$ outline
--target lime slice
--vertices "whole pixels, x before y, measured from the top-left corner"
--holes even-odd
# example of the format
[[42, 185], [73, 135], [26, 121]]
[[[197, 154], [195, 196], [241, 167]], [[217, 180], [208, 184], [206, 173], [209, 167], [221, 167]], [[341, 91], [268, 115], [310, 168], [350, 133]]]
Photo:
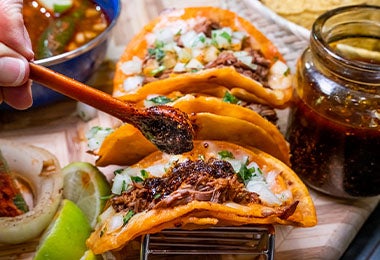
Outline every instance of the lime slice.
[[41, 238], [35, 254], [34, 260], [55, 259], [53, 260], [79, 259], [82, 257], [87, 249], [86, 244], [86, 239], [90, 236], [91, 228], [85, 215], [76, 204], [69, 200], [64, 199], [52, 221], [44, 232]]
[[64, 184], [63, 197], [72, 201], [75, 202], [87, 217], [92, 228], [94, 228], [97, 222], [97, 218], [105, 206], [106, 198], [111, 192], [110, 185], [103, 173], [95, 166], [86, 162], [73, 162], [64, 167], [62, 171], [64, 178]]
[[93, 250], [88, 249], [80, 259], [81, 260], [99, 260], [103, 259], [103, 257], [99, 255], [95, 255], [92, 251]]

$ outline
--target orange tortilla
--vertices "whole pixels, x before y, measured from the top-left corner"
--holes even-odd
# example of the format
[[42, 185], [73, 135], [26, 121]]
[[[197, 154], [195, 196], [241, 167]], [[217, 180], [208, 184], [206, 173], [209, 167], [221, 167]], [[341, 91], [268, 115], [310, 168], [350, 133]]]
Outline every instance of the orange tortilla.
[[[195, 134], [195, 139], [202, 140], [206, 139], [232, 142], [247, 148], [254, 147], [272, 155], [290, 166], [289, 150], [289, 146], [278, 128], [268, 121], [252, 110], [241, 106], [224, 102], [218, 98], [212, 97], [187, 95], [172, 103], [173, 106], [189, 114], [191, 120], [194, 126]], [[157, 150], [136, 128], [129, 124], [125, 124], [117, 129], [109, 136], [104, 141], [97, 154], [99, 156], [96, 162], [97, 166], [106, 166], [111, 164], [122, 165], [130, 165], [135, 163], [152, 152]]]
[[[107, 208], [105, 215], [87, 241], [87, 245], [96, 255], [107, 251], [120, 249], [133, 239], [144, 234], [157, 232], [163, 229], [177, 227], [185, 228], [196, 225], [197, 228], [207, 227], [211, 225], [234, 226], [250, 224], [280, 224], [307, 227], [316, 225], [317, 219], [314, 204], [306, 187], [296, 174], [285, 164], [271, 156], [257, 149], [249, 150], [234, 144], [218, 141], [195, 141], [193, 151], [182, 155], [191, 160], [196, 160], [202, 157], [207, 161], [210, 157], [214, 157], [217, 152], [226, 150], [232, 152], [235, 158], [248, 158], [248, 162], [255, 162], [266, 176], [270, 172], [278, 172], [273, 182], [269, 185], [271, 191], [277, 193], [286, 191], [291, 193], [280, 206], [270, 205], [264, 202], [242, 205], [232, 202], [218, 203], [206, 201], [198, 201], [194, 200], [189, 203], [169, 208], [159, 208], [137, 213], [124, 225], [117, 227], [113, 226], [115, 219], [123, 217], [126, 213], [122, 211], [117, 213], [112, 207]], [[139, 169], [145, 169], [150, 166], [164, 164], [170, 161], [171, 157], [159, 151], [148, 156], [134, 166]], [[294, 212], [289, 216], [284, 217], [284, 212], [291, 207], [295, 207]]]
[[143, 59], [147, 53], [149, 48], [146, 37], [150, 33], [158, 26], [163, 26], [168, 22], [179, 20], [186, 20], [199, 17], [206, 17], [212, 21], [219, 23], [223, 27], [229, 27], [233, 30], [245, 31], [249, 36], [251, 40], [251, 48], [260, 50], [267, 59], [271, 61], [272, 66], [276, 60], [284, 61], [282, 56], [272, 42], [267, 38], [255, 27], [248, 21], [239, 16], [233, 12], [215, 7], [196, 7], [182, 9], [166, 12], [146, 25], [130, 42], [127, 46], [117, 65], [114, 80], [114, 95], [123, 100], [129, 102], [138, 102], [145, 99], [147, 95], [154, 93], [154, 94], [167, 95], [174, 91], [180, 91], [185, 94], [190, 93], [198, 93], [209, 92], [215, 88], [224, 87], [230, 89], [241, 89], [251, 94], [250, 95], [239, 97], [244, 100], [250, 102], [253, 98], [274, 107], [283, 107], [288, 103], [292, 96], [292, 85], [285, 88], [274, 86], [267, 88], [257, 81], [237, 72], [234, 67], [229, 67], [202, 69], [197, 72], [185, 73], [179, 74], [173, 73], [167, 78], [151, 82], [144, 85], [136, 90], [128, 92], [124, 90], [123, 83], [129, 76], [122, 72], [121, 65], [125, 62], [130, 60], [135, 56]]

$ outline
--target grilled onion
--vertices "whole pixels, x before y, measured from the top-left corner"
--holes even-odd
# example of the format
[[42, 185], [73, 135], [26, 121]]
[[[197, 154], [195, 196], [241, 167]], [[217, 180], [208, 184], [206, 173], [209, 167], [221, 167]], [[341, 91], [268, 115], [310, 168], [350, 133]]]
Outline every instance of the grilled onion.
[[14, 172], [18, 179], [28, 184], [33, 195], [33, 204], [28, 212], [15, 217], [0, 217], [0, 243], [7, 243], [12, 244], [21, 243], [39, 236], [51, 221], [58, 207], [62, 197], [63, 183], [63, 178], [60, 172], [60, 166], [58, 161], [52, 154], [45, 150], [37, 147], [4, 140], [0, 140], [0, 149], [4, 157], [8, 164], [10, 170]]

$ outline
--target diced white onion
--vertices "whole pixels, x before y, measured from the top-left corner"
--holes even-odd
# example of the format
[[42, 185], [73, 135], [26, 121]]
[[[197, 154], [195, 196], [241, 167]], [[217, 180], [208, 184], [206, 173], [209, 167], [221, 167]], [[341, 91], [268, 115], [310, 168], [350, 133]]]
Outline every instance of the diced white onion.
[[281, 205], [281, 201], [278, 199], [276, 195], [272, 193], [272, 192], [267, 186], [265, 182], [255, 181], [251, 181], [247, 184], [246, 188], [248, 191], [257, 193], [262, 201], [272, 206], [273, 205]]
[[268, 82], [271, 88], [276, 89], [284, 89], [290, 87], [292, 83], [292, 77], [290, 72], [289, 74], [289, 68], [286, 64], [281, 61], [277, 60], [272, 66], [269, 71]]
[[186, 68], [189, 69], [200, 69], [204, 68], [203, 64], [199, 61], [198, 60], [193, 58], [194, 59], [192, 59], [186, 64]]
[[193, 45], [194, 43], [197, 39], [197, 33], [194, 31], [189, 31], [184, 34], [180, 36], [180, 38], [183, 44], [186, 48], [193, 48]]
[[189, 48], [181, 48], [177, 46], [176, 48], [175, 46], [175, 50], [176, 52], [178, 57], [178, 61], [182, 63], [186, 63], [191, 60], [192, 56], [192, 50]]
[[276, 178], [279, 174], [281, 172], [275, 171], [269, 171], [267, 174], [266, 178], [266, 182], [267, 182], [269, 186], [275, 185], [276, 183]]
[[104, 140], [107, 136], [113, 132], [113, 129], [111, 128], [95, 127], [93, 127], [86, 133], [85, 137], [87, 138], [88, 142], [87, 144], [90, 150], [97, 150], [102, 144]]
[[215, 46], [211, 45], [207, 47], [204, 52], [204, 62], [209, 63], [207, 62], [211, 62], [215, 60], [216, 60], [219, 54], [219, 51]]
[[173, 41], [174, 35], [172, 31], [168, 28], [163, 28], [163, 29], [156, 31], [155, 34], [156, 40], [165, 43], [169, 43]]
[[231, 38], [232, 41], [232, 29], [228, 27], [225, 27], [220, 29], [214, 30], [212, 32], [212, 38], [216, 41], [218, 48], [222, 48], [227, 49], [230, 47], [230, 42], [228, 38], [224, 37], [225, 33], [226, 34]]
[[120, 68], [123, 73], [127, 75], [131, 75], [138, 74], [142, 72], [142, 61], [139, 57], [135, 56], [132, 59], [132, 60], [124, 62], [121, 66]]
[[150, 173], [149, 174], [155, 177], [160, 177], [164, 175], [165, 173], [165, 165], [163, 164], [155, 164], [157, 165], [152, 165], [146, 168], [145, 169], [145, 170]]
[[108, 223], [108, 225], [106, 231], [107, 233], [111, 233], [116, 230], [120, 229], [123, 225], [123, 215], [120, 213], [116, 213], [118, 214], [113, 215], [110, 219]]
[[177, 62], [173, 69], [174, 72], [185, 72], [186, 70], [186, 65], [185, 63]]
[[142, 76], [133, 76], [126, 78], [123, 83], [123, 89], [127, 92], [131, 92], [135, 91], [140, 87], [141, 87], [144, 80], [144, 77]]
[[123, 190], [124, 187], [125, 189], [128, 185], [132, 184], [132, 181], [129, 175], [127, 174], [116, 174], [113, 180], [112, 190], [111, 188], [112, 193], [120, 195]]
[[241, 41], [248, 35], [244, 32], [242, 31], [235, 31], [233, 32], [232, 33], [232, 37]]
[[76, 108], [76, 112], [77, 114], [82, 120], [87, 122], [88, 121], [96, 117], [97, 115], [97, 109], [96, 109], [93, 107], [81, 102], [77, 102]]

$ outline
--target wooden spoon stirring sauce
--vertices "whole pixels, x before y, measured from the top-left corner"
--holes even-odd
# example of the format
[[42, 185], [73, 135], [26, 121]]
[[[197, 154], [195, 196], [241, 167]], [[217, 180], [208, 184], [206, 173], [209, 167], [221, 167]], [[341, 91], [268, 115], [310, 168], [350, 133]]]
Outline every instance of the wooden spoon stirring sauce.
[[123, 121], [133, 125], [150, 141], [159, 149], [165, 153], [176, 154], [187, 152], [193, 149], [194, 130], [187, 114], [173, 107], [163, 105], [142, 109], [138, 108], [133, 105], [117, 99], [106, 93], [96, 89], [42, 66], [30, 62], [30, 78], [35, 81], [47, 87], [76, 100], [87, 104], [97, 109], [107, 113]]

